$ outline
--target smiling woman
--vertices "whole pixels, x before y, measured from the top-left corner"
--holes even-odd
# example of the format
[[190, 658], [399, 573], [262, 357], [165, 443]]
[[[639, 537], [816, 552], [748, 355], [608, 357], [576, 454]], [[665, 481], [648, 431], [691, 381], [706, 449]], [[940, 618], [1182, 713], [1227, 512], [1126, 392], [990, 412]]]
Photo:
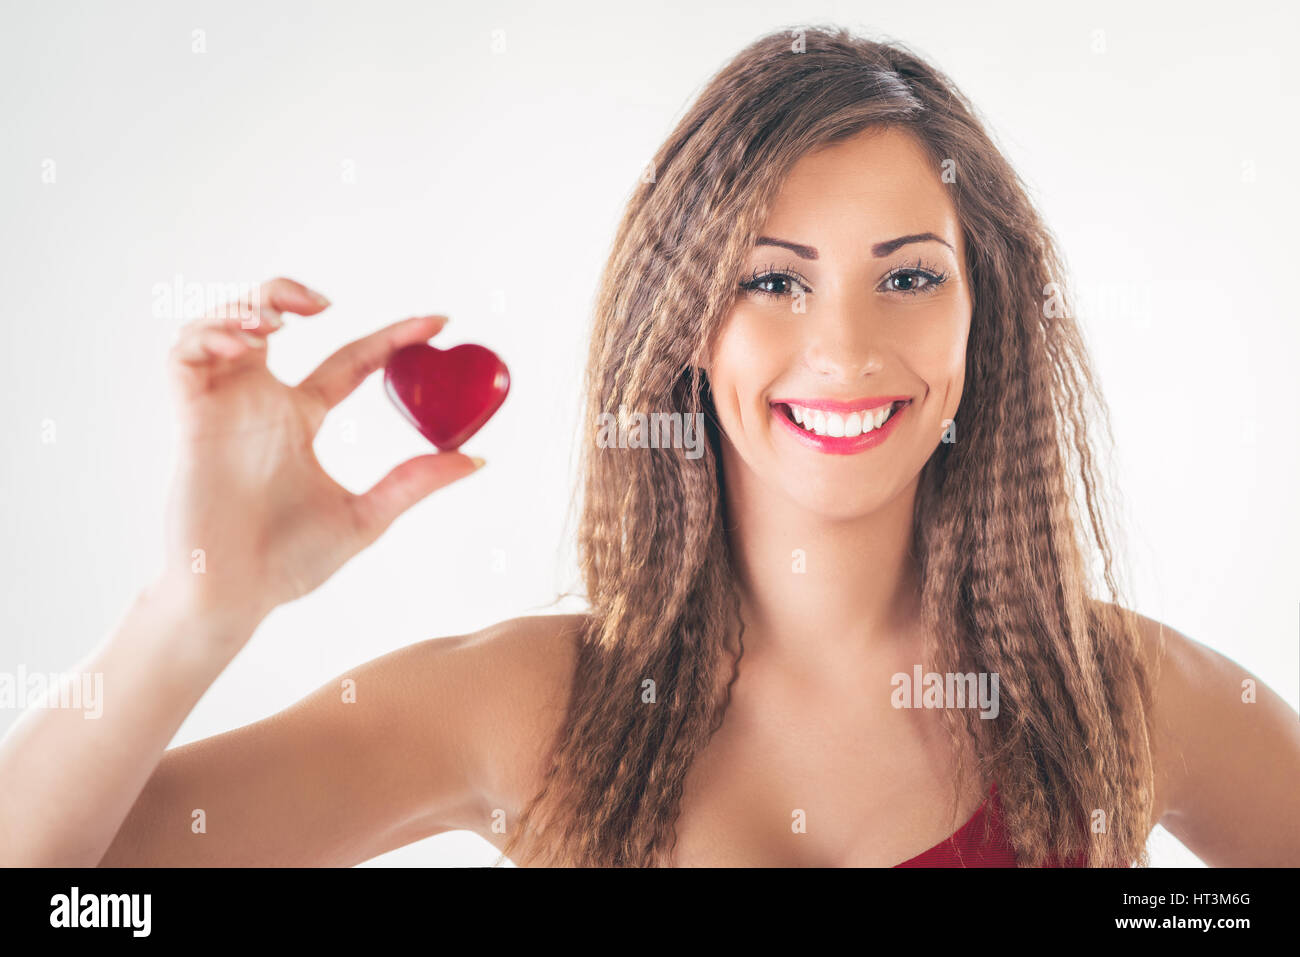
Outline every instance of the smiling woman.
[[[1278, 696], [1231, 661], [1132, 611], [1121, 594], [1098, 463], [1108, 428], [1050, 234], [968, 103], [943, 75], [902, 46], [815, 27], [760, 37], [714, 77], [653, 158], [656, 175], [635, 187], [601, 282], [589, 354], [580, 549], [588, 612], [512, 619], [477, 633], [421, 642], [362, 665], [272, 718], [163, 752], [182, 721], [271, 610], [316, 588], [417, 501], [484, 464], [453, 451], [415, 457], [357, 496], [323, 471], [311, 448], [324, 417], [369, 375], [442, 331], [446, 316], [415, 316], [342, 346], [295, 387], [271, 375], [265, 357], [287, 314], [318, 316], [330, 301], [289, 279], [266, 282], [249, 308], [188, 323], [168, 359], [181, 423], [163, 575], [140, 595], [118, 630], [81, 665], [114, 692], [96, 721], [32, 707], [0, 743], [0, 803], [0, 864], [349, 865], [446, 830], [473, 830], [521, 865], [1125, 866], [1147, 862], [1147, 835], [1160, 822], [1210, 864], [1300, 864], [1300, 722]], [[432, 396], [406, 389], [400, 367], [392, 387], [415, 423]], [[504, 368], [485, 355], [489, 397], [505, 395]], [[448, 449], [465, 434], [425, 433]]]
[[[1107, 866], [1146, 861], [1145, 839], [1156, 821], [1224, 812], [1222, 784], [1209, 802], [1173, 766], [1222, 767], [1180, 704], [1191, 682], [1213, 687], [1216, 719], [1257, 743], [1250, 774], [1261, 775], [1268, 749], [1294, 770], [1300, 759], [1293, 714], [1273, 695], [1261, 714], [1237, 706], [1226, 658], [1207, 665], [1188, 641], [1125, 609], [1117, 586], [1094, 445], [1106, 422], [1078, 330], [1066, 312], [1044, 308], [1044, 290], [1060, 291], [1064, 278], [1051, 237], [965, 99], [943, 75], [898, 44], [876, 43], [833, 28], [772, 33], [744, 50], [711, 81], [653, 159], [657, 175], [633, 194], [604, 277], [587, 372], [590, 408], [672, 408], [706, 417], [714, 454], [700, 459], [588, 449], [581, 545], [591, 613], [583, 622], [568, 708], [542, 785], [504, 845], [522, 860], [569, 864], [879, 864], [931, 860]], [[939, 673], [998, 678], [999, 708], [902, 711], [890, 702], [890, 677], [924, 666]], [[1296, 841], [1280, 853], [1257, 835], [1237, 859], [1300, 856]], [[1296, 805], [1277, 784], [1259, 801], [1278, 816]], [[647, 679], [657, 688], [652, 705], [635, 691]]]

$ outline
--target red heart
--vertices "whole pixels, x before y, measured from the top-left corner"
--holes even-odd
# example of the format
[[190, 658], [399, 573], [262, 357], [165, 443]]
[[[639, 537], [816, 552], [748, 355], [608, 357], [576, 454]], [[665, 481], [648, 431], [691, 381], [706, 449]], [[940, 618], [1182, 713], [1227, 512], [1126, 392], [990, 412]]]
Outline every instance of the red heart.
[[423, 343], [403, 347], [391, 357], [385, 368], [385, 388], [393, 402], [416, 429], [438, 448], [445, 451], [456, 449], [484, 425], [505, 400], [509, 387], [509, 375], [506, 365], [497, 355], [483, 346], [467, 343], [444, 351]]

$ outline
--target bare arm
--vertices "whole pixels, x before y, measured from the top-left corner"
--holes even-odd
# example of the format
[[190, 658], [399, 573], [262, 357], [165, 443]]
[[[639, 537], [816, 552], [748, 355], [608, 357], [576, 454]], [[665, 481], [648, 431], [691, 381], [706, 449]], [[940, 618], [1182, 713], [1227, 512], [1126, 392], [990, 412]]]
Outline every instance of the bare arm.
[[[1163, 628], [1166, 649], [1157, 686], [1154, 716], [1159, 822], [1211, 867], [1300, 866], [1300, 718], [1274, 691], [1233, 661], [1154, 620], [1142, 620], [1150, 644]], [[1245, 679], [1254, 683], [1254, 702], [1243, 701]]]
[[[165, 748], [191, 709], [272, 608], [308, 593], [381, 535], [397, 516], [429, 493], [473, 471], [477, 464], [460, 453], [422, 455], [399, 465], [361, 496], [334, 483], [315, 459], [311, 443], [327, 412], [401, 347], [433, 336], [446, 320], [428, 315], [396, 323], [339, 349], [296, 387], [272, 377], [266, 366], [267, 338], [283, 325], [283, 313], [316, 314], [328, 304], [298, 283], [279, 278], [264, 285], [239, 308], [188, 324], [171, 353], [169, 365], [178, 400], [180, 432], [178, 468], [170, 489], [163, 574], [157, 584], [140, 595], [117, 629], [80, 663], [77, 670], [102, 674], [102, 716], [87, 720], [80, 711], [32, 706], [0, 741], [0, 865], [92, 866], [101, 860], [148, 783], [146, 801], [193, 778], [180, 792], [198, 808], [232, 806], [224, 784], [195, 767], [209, 754], [229, 756], [220, 736], [161, 761]], [[342, 743], [332, 759], [357, 760], [351, 729], [312, 718], [310, 732], [299, 716], [326, 714], [322, 700], [232, 734], [255, 749], [253, 761], [297, 760], [285, 737], [265, 736], [261, 729], [289, 726], [302, 733], [338, 732]], [[151, 860], [210, 860], [211, 844], [142, 842], [135, 827], [125, 836]], [[306, 791], [288, 795], [303, 816], [314, 814]], [[272, 808], [270, 821], [286, 826], [288, 812]], [[249, 852], [230, 846], [226, 856], [242, 860]], [[318, 739], [307, 761], [322, 760]], [[252, 788], [249, 777], [237, 774], [238, 787]]]
[[[530, 793], [565, 706], [573, 618], [539, 616], [504, 622], [472, 635], [432, 639], [411, 645], [347, 671], [286, 710], [251, 725], [167, 751], [101, 862], [101, 866], [350, 866], [409, 843], [449, 830], [469, 830], [488, 837], [494, 810]], [[196, 830], [196, 810], [202, 810], [203, 831]]]
[[478, 786], [478, 758], [471, 732], [473, 702], [465, 700], [473, 661], [472, 638], [441, 638], [419, 643], [367, 663], [339, 677], [287, 709], [256, 723], [167, 751], [101, 861], [100, 866], [350, 866], [410, 842], [448, 830], [480, 828], [486, 820]]
[[[0, 793], [0, 864], [7, 866], [87, 866], [96, 862], [187, 714], [227, 663], [229, 656], [221, 650], [251, 633], [251, 626], [232, 621], [219, 625], [221, 642], [194, 634], [196, 624], [185, 616], [182, 605], [164, 590], [156, 588], [137, 597], [112, 639], [104, 642], [73, 669], [75, 674], [103, 674], [100, 717], [88, 718], [82, 709], [32, 707], [21, 716], [0, 743], [0, 778], [6, 782]], [[185, 634], [198, 640], [179, 640]]]

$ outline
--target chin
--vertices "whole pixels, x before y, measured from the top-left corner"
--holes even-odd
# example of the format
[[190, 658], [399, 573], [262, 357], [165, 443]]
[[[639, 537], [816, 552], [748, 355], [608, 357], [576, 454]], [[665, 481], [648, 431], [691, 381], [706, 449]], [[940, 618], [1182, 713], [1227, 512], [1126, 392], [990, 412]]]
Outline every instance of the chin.
[[854, 481], [847, 477], [817, 479], [811, 475], [784, 475], [781, 486], [787, 498], [802, 511], [828, 521], [851, 521], [864, 518], [883, 509], [895, 496], [898, 490], [891, 484], [882, 487], [878, 482]]

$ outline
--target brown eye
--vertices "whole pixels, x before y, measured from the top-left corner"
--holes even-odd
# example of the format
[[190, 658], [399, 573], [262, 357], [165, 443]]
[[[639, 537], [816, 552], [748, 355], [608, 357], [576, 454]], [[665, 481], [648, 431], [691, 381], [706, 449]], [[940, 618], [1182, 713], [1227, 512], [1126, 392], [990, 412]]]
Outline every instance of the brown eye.
[[766, 297], [779, 298], [792, 294], [797, 288], [806, 293], [810, 291], [804, 281], [798, 277], [783, 271], [772, 270], [756, 271], [750, 278], [740, 283], [740, 290]]
[[913, 295], [932, 292], [947, 280], [948, 274], [920, 267], [904, 267], [891, 272], [885, 279], [882, 285], [885, 291]]
[[[785, 287], [789, 285], [790, 281], [785, 277], [777, 276], [760, 280], [753, 288], [758, 291], [761, 291], [767, 294], [780, 295], [787, 291]], [[782, 287], [780, 288], [769, 288], [774, 286]]]

